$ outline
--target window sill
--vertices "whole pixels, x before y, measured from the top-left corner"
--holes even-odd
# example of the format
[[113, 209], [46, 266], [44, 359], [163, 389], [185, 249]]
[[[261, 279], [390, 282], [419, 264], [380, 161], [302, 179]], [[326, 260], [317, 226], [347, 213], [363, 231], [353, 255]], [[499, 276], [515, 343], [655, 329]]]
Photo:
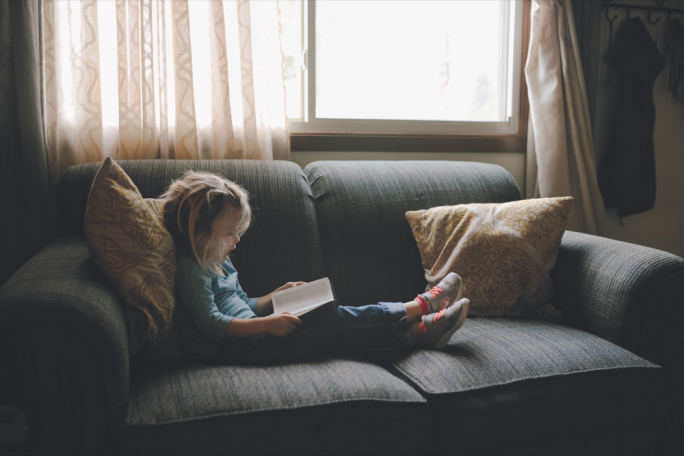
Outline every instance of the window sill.
[[400, 152], [503, 152], [524, 153], [526, 149], [526, 135], [522, 134], [508, 135], [468, 136], [464, 135], [442, 135], [428, 134], [424, 135], [412, 134], [388, 133], [292, 132], [290, 136], [292, 151], [314, 151], [318, 152], [333, 151]]

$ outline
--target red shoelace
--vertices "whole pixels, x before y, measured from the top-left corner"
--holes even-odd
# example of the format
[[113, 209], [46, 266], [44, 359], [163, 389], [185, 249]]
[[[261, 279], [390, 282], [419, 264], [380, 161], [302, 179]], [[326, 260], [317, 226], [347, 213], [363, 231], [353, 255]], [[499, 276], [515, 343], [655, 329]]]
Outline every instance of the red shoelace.
[[[423, 314], [426, 315], [429, 313], [428, 310], [428, 303], [422, 295], [418, 295], [415, 300], [419, 303], [423, 311]], [[433, 299], [436, 299], [443, 291], [442, 289], [436, 286], [435, 286], [426, 293], [430, 293], [433, 297]]]
[[437, 299], [436, 298], [444, 291], [442, 289], [436, 286], [427, 292], [431, 294], [432, 294], [433, 298]]

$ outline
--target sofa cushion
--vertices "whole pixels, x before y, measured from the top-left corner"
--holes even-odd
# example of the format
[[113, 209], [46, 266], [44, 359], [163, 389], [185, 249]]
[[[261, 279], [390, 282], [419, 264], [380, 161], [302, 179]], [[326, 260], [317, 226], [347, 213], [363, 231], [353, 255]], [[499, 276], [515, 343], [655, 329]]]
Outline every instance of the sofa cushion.
[[[382, 368], [357, 358], [331, 359], [317, 357], [298, 363], [267, 367], [220, 366], [188, 361], [143, 366], [135, 370], [131, 397], [121, 441], [121, 452], [140, 454], [269, 454], [282, 453], [283, 449], [302, 454], [366, 454], [371, 453], [398, 454], [425, 453], [424, 441], [429, 439], [431, 414], [424, 398], [408, 385]], [[426, 439], [396, 438], [414, 431], [417, 422], [426, 430]]]
[[[252, 224], [231, 256], [233, 263], [240, 273], [240, 283], [250, 297], [264, 296], [288, 281], [312, 281], [325, 276], [313, 198], [308, 184], [300, 167], [294, 163], [281, 161], [225, 160], [122, 160], [117, 162], [137, 187], [144, 198], [157, 198], [174, 179], [180, 178], [186, 170], [215, 172], [241, 185], [249, 192], [253, 213]], [[67, 234], [83, 235], [83, 224], [89, 188], [101, 163], [89, 163], [69, 168], [61, 177], [56, 191], [62, 227]]]
[[313, 191], [327, 275], [334, 285], [339, 302], [344, 305], [363, 305], [384, 301], [406, 302], [424, 290], [426, 284], [419, 251], [405, 217], [406, 212], [446, 205], [505, 202], [520, 199], [520, 193], [511, 174], [500, 166], [481, 163], [436, 161], [370, 161], [364, 162], [322, 161], [308, 164], [304, 171]]
[[573, 204], [573, 197], [529, 199], [505, 203], [481, 204], [477, 203], [452, 206], [440, 206], [420, 211], [410, 211], [405, 214], [420, 251], [428, 288], [435, 286], [450, 272], [456, 272], [462, 277], [465, 294], [471, 301], [470, 314], [482, 316], [542, 316], [544, 308], [553, 294], [553, 286], [549, 273], [555, 264], [560, 244]]
[[176, 263], [176, 252], [174, 240], [164, 226], [155, 205], [144, 199], [130, 179], [109, 156], [103, 163], [95, 177], [89, 195], [84, 224], [85, 237], [93, 262], [103, 273], [126, 304], [129, 345], [130, 353], [137, 353], [146, 343], [148, 348], [156, 346], [173, 334], [173, 312], [175, 304], [174, 291]]
[[[422, 350], [385, 357], [382, 361], [427, 397], [434, 412], [435, 429], [432, 450], [438, 454], [475, 451], [485, 452], [514, 443], [524, 448], [524, 443], [534, 443], [602, 432], [608, 437], [611, 430], [627, 431], [636, 427], [653, 432], [665, 423], [665, 378], [663, 369], [611, 343], [585, 332], [566, 326], [533, 319], [513, 318], [471, 318], [454, 336], [443, 352]], [[459, 429], [460, 439], [451, 437], [455, 429]]]

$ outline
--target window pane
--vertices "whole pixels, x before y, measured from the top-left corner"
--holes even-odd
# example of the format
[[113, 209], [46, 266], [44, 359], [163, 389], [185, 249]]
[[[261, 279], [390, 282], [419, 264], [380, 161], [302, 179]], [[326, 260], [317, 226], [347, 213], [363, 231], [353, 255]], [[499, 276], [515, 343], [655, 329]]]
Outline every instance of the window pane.
[[316, 118], [461, 121], [504, 121], [506, 110], [508, 35], [508, 10], [504, 2], [475, 0], [471, 1], [360, 1], [316, 1]]
[[301, 68], [302, 64], [302, 5], [300, 0], [281, 0], [280, 3], [282, 50], [283, 48], [285, 71], [285, 81], [287, 104], [287, 114], [289, 118], [302, 118], [302, 72]]

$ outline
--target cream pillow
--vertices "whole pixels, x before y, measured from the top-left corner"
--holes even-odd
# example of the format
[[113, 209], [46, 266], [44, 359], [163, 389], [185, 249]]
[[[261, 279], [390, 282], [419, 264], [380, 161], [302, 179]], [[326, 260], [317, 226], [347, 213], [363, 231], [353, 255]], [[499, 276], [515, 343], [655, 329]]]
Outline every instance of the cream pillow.
[[174, 336], [175, 330], [172, 320], [175, 301], [174, 296], [176, 257], [174, 240], [163, 225], [159, 210], [160, 200], [144, 200], [137, 188], [123, 170], [111, 158], [107, 158], [96, 175], [89, 194], [84, 226], [86, 240], [93, 262], [104, 274], [127, 305], [124, 309], [127, 317], [130, 353], [159, 349], [164, 340]]
[[514, 316], [518, 315], [553, 316], [553, 308], [546, 306], [554, 291], [549, 273], [555, 264], [558, 250], [574, 201], [571, 197], [524, 200], [498, 204], [469, 204], [437, 207], [426, 210], [406, 212], [406, 217], [410, 225], [420, 252], [429, 290], [450, 272], [455, 272], [463, 278], [465, 296], [471, 300], [470, 314], [481, 316]]

